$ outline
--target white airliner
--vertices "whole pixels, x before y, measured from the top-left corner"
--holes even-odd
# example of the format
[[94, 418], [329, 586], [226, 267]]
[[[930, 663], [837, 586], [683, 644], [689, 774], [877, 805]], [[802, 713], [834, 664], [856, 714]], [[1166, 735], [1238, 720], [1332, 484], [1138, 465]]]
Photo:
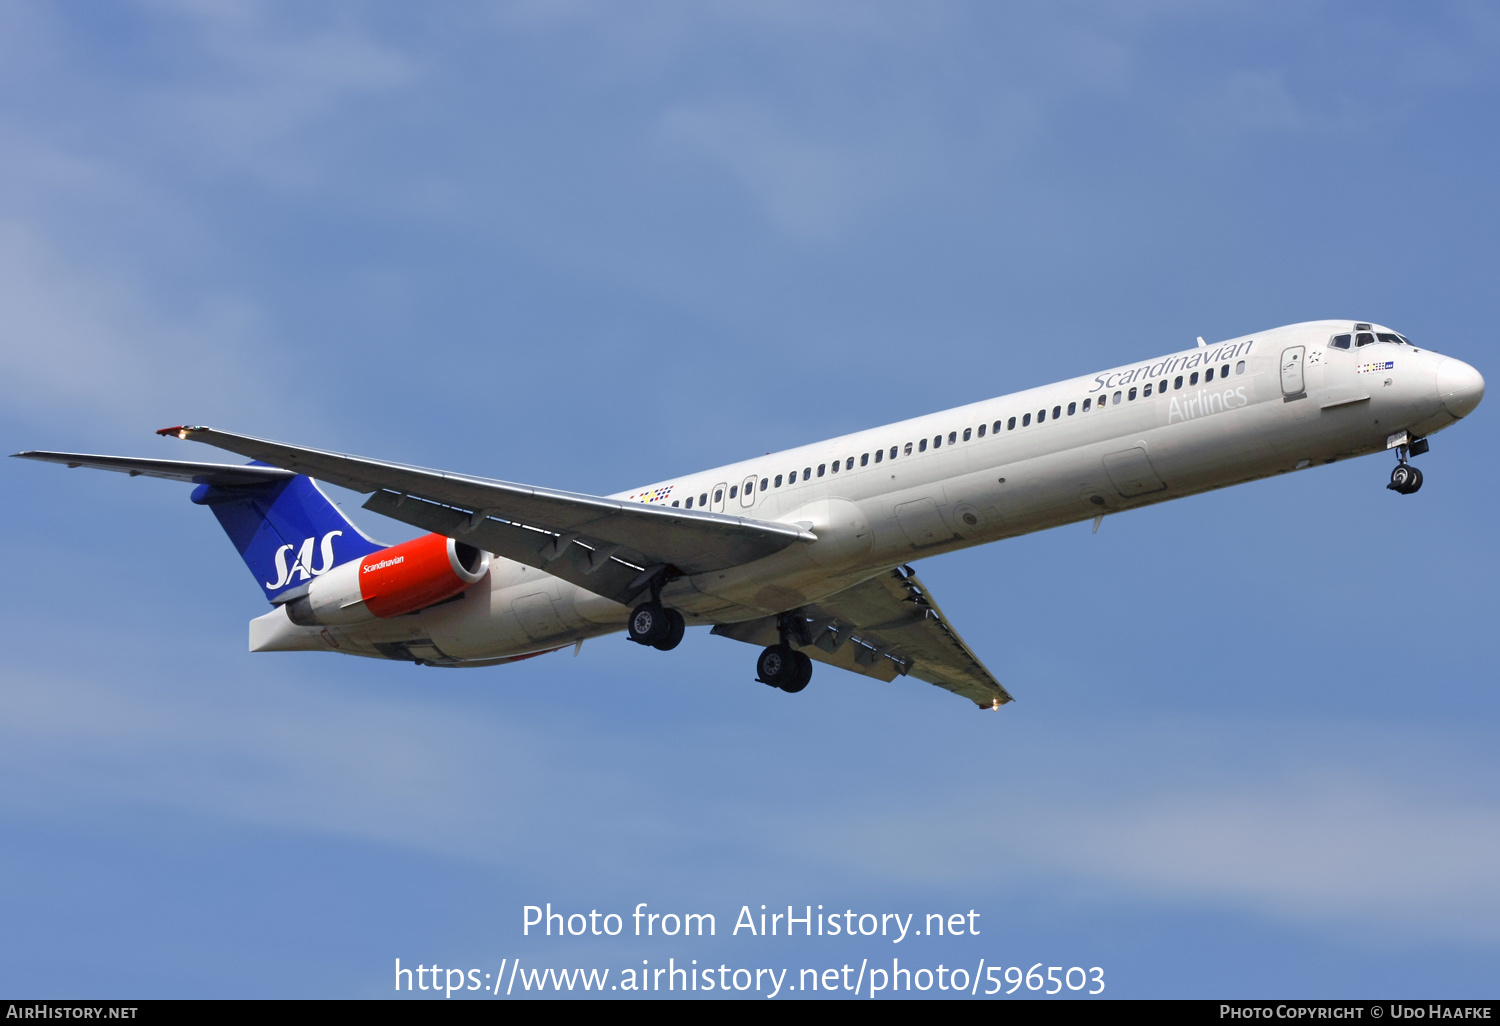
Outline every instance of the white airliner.
[[[249, 624], [251, 651], [321, 650], [455, 668], [516, 661], [623, 629], [642, 646], [672, 650], [690, 624], [760, 647], [758, 680], [792, 693], [807, 686], [815, 660], [882, 680], [913, 676], [995, 709], [1011, 697], [959, 635], [908, 565], [913, 559], [1094, 518], [1166, 500], [1381, 450], [1396, 450], [1389, 489], [1410, 495], [1423, 481], [1408, 459], [1427, 451], [1427, 437], [1470, 413], [1483, 398], [1484, 378], [1469, 364], [1419, 348], [1391, 329], [1352, 320], [1301, 323], [1196, 348], [670, 480], [603, 498], [354, 457], [188, 425], [158, 433], [201, 441], [258, 461], [242, 466], [34, 451], [19, 457], [194, 482], [193, 501], [212, 508], [275, 607]], [[387, 548], [363, 535], [312, 483], [311, 477], [371, 495], [364, 508], [435, 533]]]

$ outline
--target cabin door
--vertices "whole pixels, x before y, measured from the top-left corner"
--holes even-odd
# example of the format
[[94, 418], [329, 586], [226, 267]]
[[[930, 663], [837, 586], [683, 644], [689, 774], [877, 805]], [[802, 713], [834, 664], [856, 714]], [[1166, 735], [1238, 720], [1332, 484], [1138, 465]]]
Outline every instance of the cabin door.
[[1281, 385], [1284, 396], [1290, 397], [1301, 395], [1306, 391], [1304, 374], [1306, 347], [1301, 345], [1286, 348], [1283, 352], [1280, 363]]

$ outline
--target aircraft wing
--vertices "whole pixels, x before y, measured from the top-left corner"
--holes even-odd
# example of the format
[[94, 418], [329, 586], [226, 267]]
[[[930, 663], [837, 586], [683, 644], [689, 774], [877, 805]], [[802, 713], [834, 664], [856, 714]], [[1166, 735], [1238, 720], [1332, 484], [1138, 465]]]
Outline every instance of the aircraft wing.
[[[910, 675], [969, 699], [983, 708], [994, 708], [1014, 700], [956, 632], [931, 595], [909, 568], [894, 569], [803, 608], [801, 620], [792, 632], [801, 649], [815, 660], [887, 681]], [[758, 645], [774, 645], [779, 639], [777, 617], [768, 617], [739, 623], [715, 625], [713, 633]]]
[[255, 484], [295, 477], [292, 472], [272, 466], [253, 466], [135, 458], [101, 455], [37, 451], [14, 453], [15, 457], [62, 464], [71, 468], [84, 467], [127, 473], [131, 476], [146, 476], [199, 484], [227, 486]]
[[816, 541], [816, 536], [801, 527], [703, 511], [658, 506], [463, 475], [285, 444], [201, 427], [182, 426], [157, 432], [205, 443], [352, 490], [372, 494], [363, 507], [403, 522], [467, 542], [493, 553], [538, 568], [593, 592], [627, 604], [645, 589], [654, 573], [668, 567], [689, 575], [727, 568], [759, 560], [799, 541]]

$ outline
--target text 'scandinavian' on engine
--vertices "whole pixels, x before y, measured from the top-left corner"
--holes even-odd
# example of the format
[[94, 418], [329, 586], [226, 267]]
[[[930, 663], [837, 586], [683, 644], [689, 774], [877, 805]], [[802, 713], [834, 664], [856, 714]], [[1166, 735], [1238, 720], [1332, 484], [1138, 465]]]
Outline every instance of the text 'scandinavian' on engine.
[[[159, 434], [213, 445], [256, 461], [243, 466], [38, 451], [21, 457], [193, 483], [192, 501], [213, 511], [273, 605], [249, 625], [252, 651], [320, 650], [446, 667], [482, 666], [519, 660], [624, 629], [641, 646], [670, 651], [690, 625], [760, 647], [758, 680], [791, 693], [807, 687], [814, 660], [887, 681], [902, 675], [931, 683], [992, 709], [1011, 700], [907, 564], [919, 558], [1114, 513], [1212, 489], [1369, 453], [1394, 451], [1389, 489], [1406, 496], [1423, 485], [1412, 459], [1428, 450], [1428, 436], [1472, 412], [1483, 397], [1484, 381], [1473, 366], [1414, 345], [1403, 335], [1371, 323], [1321, 320], [1193, 349], [605, 496], [569, 492], [334, 453], [197, 426], [165, 428]], [[322, 494], [314, 478], [369, 495], [364, 508], [432, 533], [388, 548], [361, 532]]]

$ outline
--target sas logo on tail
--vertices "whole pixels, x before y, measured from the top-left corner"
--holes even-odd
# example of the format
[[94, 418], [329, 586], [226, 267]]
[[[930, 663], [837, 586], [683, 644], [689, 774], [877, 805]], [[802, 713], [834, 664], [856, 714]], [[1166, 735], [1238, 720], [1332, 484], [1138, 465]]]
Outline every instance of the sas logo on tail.
[[275, 582], [266, 582], [266, 587], [273, 592], [293, 583], [305, 581], [328, 572], [334, 565], [333, 539], [344, 534], [339, 529], [323, 535], [319, 547], [321, 566], [314, 566], [314, 549], [315, 537], [306, 538], [289, 567], [287, 559], [294, 546], [290, 544], [284, 544], [277, 549], [274, 558], [277, 577]]

